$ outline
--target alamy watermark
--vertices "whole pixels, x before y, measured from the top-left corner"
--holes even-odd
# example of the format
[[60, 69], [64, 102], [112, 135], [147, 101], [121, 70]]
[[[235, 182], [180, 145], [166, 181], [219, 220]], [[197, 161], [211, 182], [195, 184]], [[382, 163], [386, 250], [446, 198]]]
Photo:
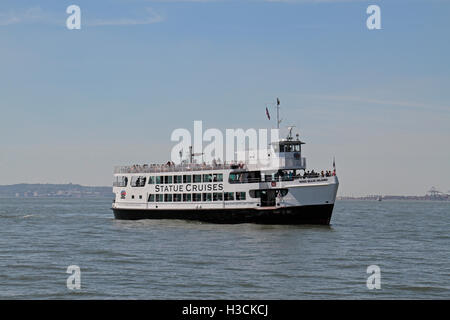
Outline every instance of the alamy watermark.
[[77, 290], [81, 289], [81, 271], [79, 266], [75, 265], [70, 265], [65, 272], [71, 275], [67, 278], [66, 285], [69, 290]]
[[216, 128], [210, 128], [203, 132], [203, 121], [194, 121], [193, 135], [188, 129], [182, 128], [175, 129], [171, 135], [171, 141], [178, 142], [172, 149], [171, 154], [171, 161], [176, 164], [180, 164], [185, 160], [193, 160], [186, 157], [195, 157], [194, 160], [202, 163], [218, 163], [245, 162], [249, 161], [261, 165], [269, 165], [271, 162], [269, 145], [279, 141], [279, 129], [258, 129], [250, 128], [246, 130], [241, 128], [233, 129], [226, 129], [225, 134], [220, 130]]
[[380, 30], [381, 28], [381, 10], [379, 6], [377, 5], [371, 5], [367, 7], [366, 13], [370, 15], [367, 19], [366, 21], [366, 25], [369, 30]]
[[379, 266], [377, 265], [370, 265], [369, 267], [368, 265], [366, 272], [371, 275], [368, 277], [366, 282], [367, 288], [371, 290], [376, 289], [381, 289], [381, 270]]
[[[69, 16], [66, 21], [66, 25], [67, 29], [72, 30], [81, 30], [81, 9], [78, 5], [74, 5], [74, 4], [67, 7], [66, 12]], [[369, 30], [381, 30], [381, 8], [377, 5], [369, 5], [366, 10], [366, 12], [369, 16], [366, 21], [366, 25]]]
[[75, 5], [71, 5], [67, 7], [66, 12], [66, 13], [70, 15], [67, 19], [66, 22], [67, 29], [72, 30], [77, 29], [77, 30], [81, 29], [81, 9], [79, 6]]

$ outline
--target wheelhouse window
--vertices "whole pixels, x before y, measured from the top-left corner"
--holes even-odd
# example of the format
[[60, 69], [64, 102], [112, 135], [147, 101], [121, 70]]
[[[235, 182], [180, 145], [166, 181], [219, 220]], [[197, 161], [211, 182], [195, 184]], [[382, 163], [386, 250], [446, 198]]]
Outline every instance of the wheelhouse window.
[[163, 182], [163, 176], [156, 176], [155, 179], [155, 183], [158, 184], [162, 184]]
[[196, 183], [200, 183], [202, 182], [201, 178], [203, 177], [200, 175], [195, 175], [194, 173], [193, 178], [193, 182]]
[[131, 186], [134, 187], [144, 187], [146, 182], [146, 177], [142, 176], [132, 176], [131, 181]]
[[294, 141], [296, 142], [284, 142], [280, 143], [279, 148], [279, 152], [300, 152], [301, 150], [301, 144], [303, 144], [303, 143], [299, 141]]
[[192, 181], [192, 176], [190, 175], [183, 175], [183, 183], [191, 183]]
[[150, 176], [148, 182], [148, 184], [155, 184], [155, 176]]

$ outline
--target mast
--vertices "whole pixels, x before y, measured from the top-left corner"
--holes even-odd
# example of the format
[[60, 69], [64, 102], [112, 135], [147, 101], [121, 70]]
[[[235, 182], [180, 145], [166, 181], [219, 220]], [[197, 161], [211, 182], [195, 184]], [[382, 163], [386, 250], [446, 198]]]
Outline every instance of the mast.
[[203, 157], [204, 153], [203, 152], [201, 153], [193, 153], [193, 147], [191, 146], [189, 147], [189, 151], [190, 157], [189, 155], [190, 161], [190, 163], [194, 163], [194, 156], [198, 156], [201, 155], [202, 157], [202, 164], [203, 162]]
[[279, 129], [279, 127], [281, 120], [279, 120], [279, 116], [280, 102], [279, 98], [277, 98], [277, 129]]

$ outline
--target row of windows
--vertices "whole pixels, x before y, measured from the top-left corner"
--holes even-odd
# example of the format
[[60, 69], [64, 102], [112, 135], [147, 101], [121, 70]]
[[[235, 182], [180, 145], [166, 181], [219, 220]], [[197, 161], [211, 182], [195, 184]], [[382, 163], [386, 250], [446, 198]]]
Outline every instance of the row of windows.
[[198, 183], [223, 182], [223, 174], [196, 174], [192, 175], [186, 175], [154, 176], [150, 176], [148, 184], [156, 184], [189, 183]]
[[149, 194], [148, 202], [200, 202], [219, 201], [223, 201], [246, 200], [246, 192], [225, 192], [223, 193], [205, 193], [171, 194]]
[[[169, 184], [194, 183], [202, 183], [223, 182], [223, 174], [205, 174], [183, 175], [152, 176], [148, 177], [148, 185], [149, 184]], [[132, 176], [130, 185], [133, 187], [144, 187], [147, 181], [147, 177], [143, 176]], [[128, 178], [125, 176], [117, 176], [114, 178], [113, 185], [115, 187], [126, 187], [128, 183]]]

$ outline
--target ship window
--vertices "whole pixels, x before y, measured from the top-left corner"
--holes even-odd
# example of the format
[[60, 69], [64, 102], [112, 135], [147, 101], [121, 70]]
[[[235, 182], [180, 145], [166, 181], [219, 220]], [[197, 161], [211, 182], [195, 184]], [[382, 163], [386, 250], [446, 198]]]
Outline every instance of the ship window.
[[146, 182], [146, 177], [140, 176], [133, 176], [131, 179], [131, 186], [134, 187], [144, 187]]
[[275, 190], [277, 195], [280, 194], [281, 194], [282, 197], [286, 196], [288, 193], [288, 189], [284, 189], [269, 189], [251, 190], [250, 189], [249, 194], [251, 198], [261, 198], [261, 195], [265, 195], [266, 194], [268, 190]]
[[193, 175], [193, 182], [195, 183], [199, 183], [203, 182], [201, 180], [201, 175]]
[[158, 184], [162, 184], [162, 178], [164, 177], [160, 176], [156, 176], [155, 179], [155, 183]]
[[158, 194], [154, 195], [156, 196], [156, 202], [162, 202], [163, 200], [163, 194]]
[[222, 201], [223, 199], [223, 194], [221, 193], [213, 193], [213, 201]]
[[190, 175], [183, 175], [183, 183], [191, 183], [192, 181], [192, 176]]
[[201, 193], [193, 193], [192, 196], [192, 201], [196, 202], [200, 202], [201, 200]]
[[182, 196], [181, 194], [173, 194], [173, 201], [176, 202], [181, 202]]
[[172, 194], [164, 194], [164, 201], [167, 202], [172, 202]]
[[182, 183], [182, 176], [180, 175], [176, 175], [173, 177], [174, 183]]
[[167, 184], [171, 184], [172, 182], [172, 176], [164, 176], [164, 183]]
[[155, 176], [150, 176], [149, 179], [148, 184], [155, 184]]
[[261, 172], [259, 171], [250, 171], [248, 172], [244, 172], [230, 173], [229, 178], [229, 183], [233, 184], [242, 183], [257, 183], [261, 182]]
[[149, 202], [154, 202], [155, 200], [155, 194], [149, 194], [148, 201]]
[[278, 170], [274, 175], [274, 180], [279, 181], [279, 180], [284, 181], [293, 181], [294, 179], [294, 171], [292, 170]]
[[212, 194], [210, 193], [203, 193], [203, 201], [212, 201]]
[[238, 183], [239, 179], [239, 174], [235, 173], [230, 173], [229, 178], [229, 183]]
[[249, 193], [250, 197], [253, 198], [260, 198], [261, 196], [261, 190], [250, 190]]
[[142, 199], [142, 195], [139, 195], [139, 199]]
[[234, 193], [232, 192], [225, 192], [224, 195], [224, 200], [227, 201], [233, 201], [234, 199]]
[[115, 178], [114, 176], [113, 185], [115, 187], [126, 187], [128, 182], [128, 178], [125, 176], [116, 176]]
[[298, 144], [280, 144], [280, 152], [299, 152], [301, 151], [301, 147], [300, 143], [296, 143]]
[[246, 193], [244, 192], [236, 192], [236, 200], [246, 200]]
[[213, 177], [213, 182], [223, 182], [223, 174], [214, 174]]
[[186, 202], [191, 202], [191, 194], [183, 194], [183, 201]]
[[203, 182], [212, 182], [212, 174], [204, 174], [203, 177]]
[[131, 198], [134, 199], [134, 195], [132, 195]]

